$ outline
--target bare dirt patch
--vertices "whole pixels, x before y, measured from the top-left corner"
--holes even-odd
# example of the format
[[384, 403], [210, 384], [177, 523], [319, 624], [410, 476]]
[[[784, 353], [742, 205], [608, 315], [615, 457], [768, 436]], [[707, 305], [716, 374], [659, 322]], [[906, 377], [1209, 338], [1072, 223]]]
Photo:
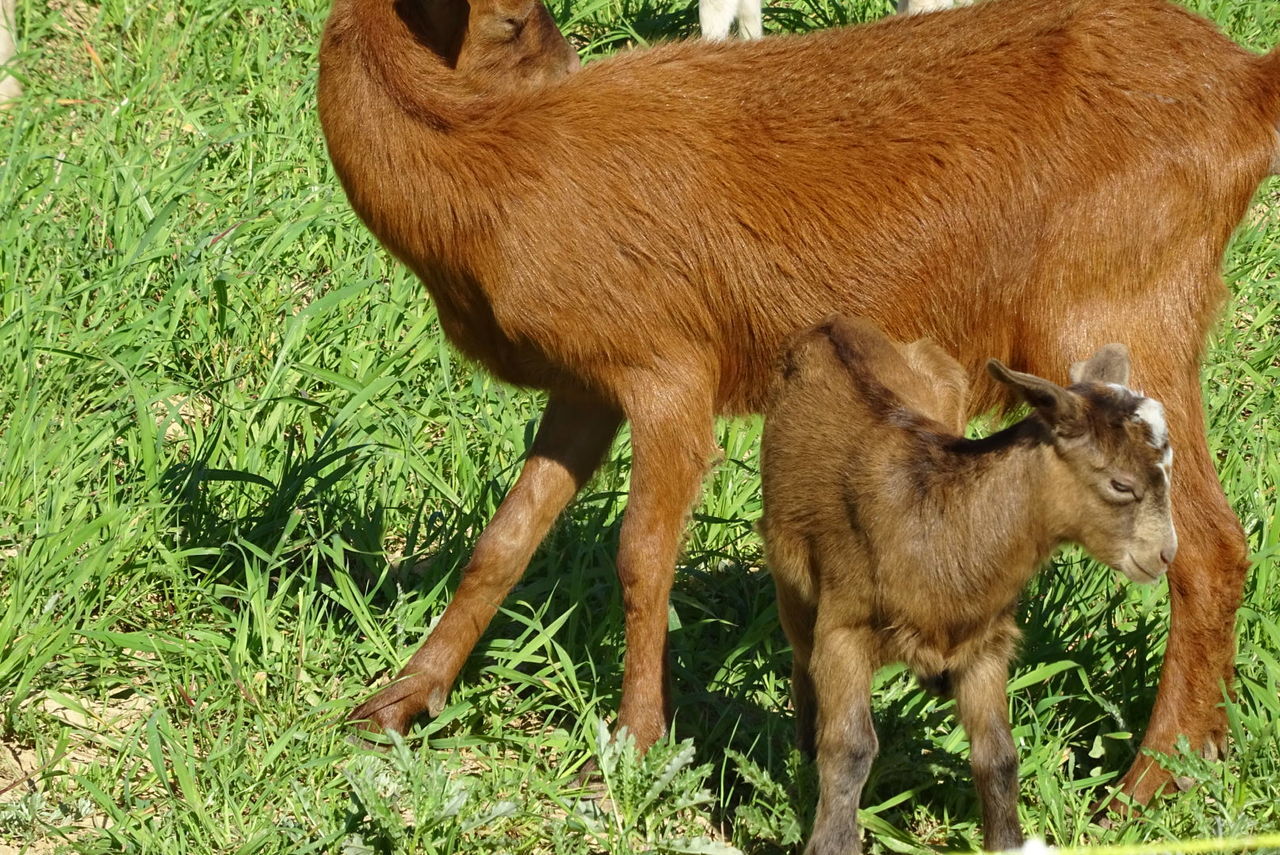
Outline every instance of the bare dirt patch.
[[[86, 829], [106, 827], [109, 820], [105, 814], [92, 808], [92, 802], [77, 787], [74, 776], [92, 767], [111, 762], [122, 740], [149, 714], [155, 702], [137, 693], [102, 701], [43, 693], [26, 702], [51, 720], [51, 734], [58, 722], [70, 729], [63, 749], [51, 754], [53, 748], [0, 738], [0, 839], [0, 855], [43, 855], [54, 852], [72, 836]], [[30, 828], [25, 840], [15, 839], [15, 828]]]

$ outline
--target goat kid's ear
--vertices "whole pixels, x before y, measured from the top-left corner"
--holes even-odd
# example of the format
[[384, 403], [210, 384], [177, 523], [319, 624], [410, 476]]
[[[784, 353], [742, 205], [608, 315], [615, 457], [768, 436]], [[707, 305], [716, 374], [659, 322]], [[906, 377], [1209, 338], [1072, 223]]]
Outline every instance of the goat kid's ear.
[[1130, 374], [1130, 364], [1128, 351], [1125, 345], [1117, 342], [1105, 345], [1086, 361], [1073, 363], [1070, 370], [1070, 378], [1073, 383], [1091, 382], [1116, 384], [1127, 387]]
[[1083, 406], [1079, 396], [1055, 383], [1037, 376], [1011, 370], [996, 358], [990, 358], [987, 363], [987, 370], [994, 379], [1013, 388], [1026, 403], [1036, 410], [1040, 417], [1060, 436], [1071, 436], [1080, 432]]

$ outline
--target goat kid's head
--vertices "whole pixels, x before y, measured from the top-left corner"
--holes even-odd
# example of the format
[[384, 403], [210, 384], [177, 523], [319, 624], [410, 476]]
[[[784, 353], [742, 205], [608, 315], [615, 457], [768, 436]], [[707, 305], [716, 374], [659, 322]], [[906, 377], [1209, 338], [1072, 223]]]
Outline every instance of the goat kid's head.
[[561, 78], [576, 70], [580, 63], [578, 54], [563, 35], [541, 0], [469, 0], [465, 26], [457, 56], [455, 67], [459, 72], [478, 79], [489, 79], [493, 84], [538, 86]]
[[1168, 568], [1177, 553], [1177, 539], [1169, 505], [1172, 455], [1162, 404], [1127, 388], [1130, 361], [1125, 346], [1109, 343], [1088, 360], [1071, 366], [1072, 387], [1066, 388], [1036, 376], [1011, 370], [996, 359], [988, 360], [988, 370], [995, 379], [1013, 388], [1048, 427], [1053, 448], [1070, 483], [1062, 485], [1057, 499], [1071, 504], [1066, 514], [1071, 521], [1070, 538], [1080, 543], [1091, 555], [1139, 583], [1154, 583]]

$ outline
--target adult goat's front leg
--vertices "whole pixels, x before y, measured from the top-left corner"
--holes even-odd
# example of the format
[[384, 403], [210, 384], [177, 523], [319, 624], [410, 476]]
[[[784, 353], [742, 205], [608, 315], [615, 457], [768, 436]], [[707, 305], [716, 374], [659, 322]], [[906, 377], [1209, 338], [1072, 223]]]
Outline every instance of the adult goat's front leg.
[[[1222, 704], [1224, 687], [1232, 683], [1235, 648], [1235, 616], [1240, 604], [1248, 565], [1247, 547], [1243, 531], [1220, 486], [1206, 438], [1198, 372], [1192, 365], [1172, 382], [1161, 382], [1160, 375], [1139, 377], [1149, 394], [1164, 401], [1175, 458], [1172, 473], [1172, 503], [1179, 544], [1177, 556], [1168, 574], [1170, 599], [1171, 625], [1154, 708], [1142, 746], [1165, 754], [1173, 750], [1178, 736], [1186, 736], [1193, 748], [1213, 758], [1225, 752], [1226, 718]], [[1169, 774], [1151, 755], [1140, 754], [1122, 782], [1123, 790], [1139, 804], [1148, 801], [1169, 779]], [[1134, 356], [1135, 367], [1148, 364]]]
[[645, 398], [629, 402], [626, 410], [632, 425], [633, 463], [630, 494], [621, 529], [617, 564], [625, 611], [626, 641], [622, 695], [617, 725], [628, 729], [640, 750], [646, 750], [665, 733], [671, 710], [667, 652], [668, 605], [676, 561], [688, 515], [700, 491], [701, 480], [716, 449], [713, 436], [714, 424], [710, 388], [691, 384], [644, 384]]
[[349, 718], [365, 722], [373, 729], [403, 733], [413, 719], [424, 711], [437, 716], [464, 662], [513, 585], [524, 573], [531, 556], [560, 512], [597, 468], [621, 421], [617, 411], [600, 403], [552, 396], [521, 474], [480, 536], [457, 591], [432, 633], [391, 683], [355, 709]]

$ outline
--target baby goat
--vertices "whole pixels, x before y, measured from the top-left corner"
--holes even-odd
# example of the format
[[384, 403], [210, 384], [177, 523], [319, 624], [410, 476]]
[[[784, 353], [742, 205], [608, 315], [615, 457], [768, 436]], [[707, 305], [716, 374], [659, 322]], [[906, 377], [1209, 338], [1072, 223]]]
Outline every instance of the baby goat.
[[904, 660], [928, 689], [953, 695], [971, 743], [971, 765], [983, 808], [984, 846], [991, 851], [1022, 844], [1017, 817], [1017, 760], [1007, 716], [1006, 672], [1017, 635], [1013, 613], [1019, 593], [1037, 567], [1065, 542], [1075, 542], [1137, 583], [1154, 582], [1165, 572], [1177, 552], [1169, 495], [1172, 456], [1161, 404], [1125, 388], [1130, 369], [1127, 350], [1113, 343], [1072, 368], [1069, 389], [989, 359], [988, 372], [1033, 408], [1031, 417], [980, 441], [962, 438], [964, 372], [958, 363], [928, 342], [897, 346], [869, 321], [836, 316], [796, 336], [787, 347], [766, 417], [763, 444], [764, 535], [783, 627], [794, 648], [793, 689], [801, 748], [817, 752], [821, 794], [808, 854], [858, 851], [856, 815], [860, 794], [877, 747], [869, 699], [873, 671], [883, 664]]

